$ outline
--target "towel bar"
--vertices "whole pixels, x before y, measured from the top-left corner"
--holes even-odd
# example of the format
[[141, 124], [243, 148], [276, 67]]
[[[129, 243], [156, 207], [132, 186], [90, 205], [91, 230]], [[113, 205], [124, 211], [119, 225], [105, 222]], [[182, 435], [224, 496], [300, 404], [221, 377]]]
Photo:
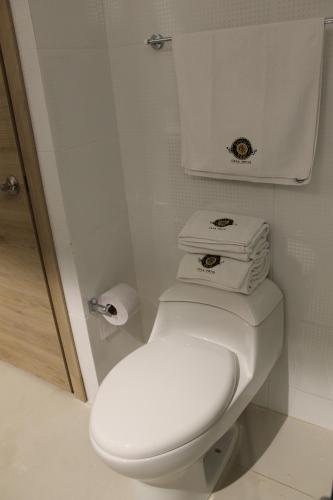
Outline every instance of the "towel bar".
[[[156, 33], [155, 33], [145, 40], [145, 44], [150, 46], [156, 50], [159, 50], [163, 48], [166, 41], [167, 42], [172, 41], [172, 37], [170, 36], [166, 36]], [[333, 24], [333, 17], [331, 18], [325, 18], [324, 20], [324, 24]]]

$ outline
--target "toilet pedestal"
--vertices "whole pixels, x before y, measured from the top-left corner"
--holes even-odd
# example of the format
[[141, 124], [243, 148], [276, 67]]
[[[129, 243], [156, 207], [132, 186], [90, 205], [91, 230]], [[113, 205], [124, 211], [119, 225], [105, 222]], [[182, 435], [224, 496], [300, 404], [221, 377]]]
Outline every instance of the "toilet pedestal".
[[232, 456], [238, 441], [239, 429], [237, 424], [234, 424], [228, 432], [207, 452], [205, 456], [184, 470], [180, 471], [173, 475], [166, 478], [159, 478], [149, 483], [132, 480], [133, 496], [133, 500], [207, 500], [210, 496], [225, 468]]

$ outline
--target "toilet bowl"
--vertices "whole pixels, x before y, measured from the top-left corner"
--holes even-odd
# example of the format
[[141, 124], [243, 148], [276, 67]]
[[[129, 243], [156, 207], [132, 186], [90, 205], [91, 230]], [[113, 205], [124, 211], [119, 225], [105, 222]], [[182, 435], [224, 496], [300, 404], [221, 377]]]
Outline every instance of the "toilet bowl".
[[94, 449], [111, 468], [133, 480], [135, 500], [206, 500], [227, 463], [237, 440], [237, 419], [264, 382], [280, 354], [283, 342], [283, 301], [281, 292], [273, 282], [267, 279], [249, 296], [223, 291], [201, 285], [176, 284], [162, 294], [154, 326], [148, 343], [122, 360], [105, 378], [93, 404], [90, 422], [90, 438]]

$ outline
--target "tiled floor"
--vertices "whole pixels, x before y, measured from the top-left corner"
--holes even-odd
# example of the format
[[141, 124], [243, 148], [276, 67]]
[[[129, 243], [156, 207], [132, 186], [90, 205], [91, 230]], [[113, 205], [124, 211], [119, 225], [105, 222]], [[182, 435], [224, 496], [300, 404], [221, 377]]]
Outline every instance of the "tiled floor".
[[[88, 440], [89, 407], [70, 396], [37, 379], [6, 364], [0, 362], [0, 386], [1, 402], [0, 425], [0, 500], [133, 500], [128, 481], [110, 470], [94, 455]], [[333, 473], [333, 432], [252, 406], [242, 420], [243, 438], [239, 456], [223, 487], [214, 493], [213, 500], [306, 500], [328, 496]]]

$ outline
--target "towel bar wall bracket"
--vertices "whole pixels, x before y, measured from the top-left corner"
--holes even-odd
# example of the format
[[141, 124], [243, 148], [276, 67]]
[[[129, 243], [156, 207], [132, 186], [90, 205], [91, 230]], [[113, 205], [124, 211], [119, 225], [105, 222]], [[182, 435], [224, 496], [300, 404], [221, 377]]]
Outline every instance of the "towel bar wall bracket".
[[[149, 38], [145, 40], [144, 44], [151, 46], [154, 50], [159, 50], [163, 48], [165, 43], [168, 42], [172, 41], [172, 37], [170, 36], [165, 36], [161, 34], [157, 33], [152, 34]], [[333, 24], [333, 17], [331, 18], [325, 18], [324, 20], [324, 24]]]
[[147, 39], [143, 42], [147, 45], [150, 45], [153, 49], [158, 50], [162, 49], [164, 46], [165, 42], [173, 41], [171, 36], [165, 36], [156, 33], [152, 35]]

